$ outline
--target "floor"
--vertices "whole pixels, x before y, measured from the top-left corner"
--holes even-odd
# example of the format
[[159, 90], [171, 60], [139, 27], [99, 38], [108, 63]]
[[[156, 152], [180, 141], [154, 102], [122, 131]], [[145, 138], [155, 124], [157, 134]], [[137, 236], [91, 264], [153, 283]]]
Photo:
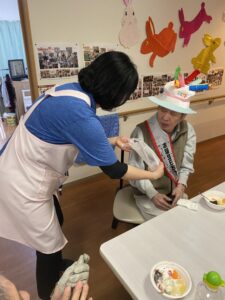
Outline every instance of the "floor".
[[[115, 191], [118, 186], [118, 181], [107, 178], [104, 174], [101, 174], [64, 186], [61, 201], [65, 219], [63, 230], [69, 241], [64, 250], [64, 256], [72, 259], [76, 259], [84, 252], [89, 254], [91, 258], [90, 263], [90, 293], [94, 298], [94, 300], [130, 300], [132, 299], [102, 259], [99, 253], [99, 248], [102, 243], [132, 228], [132, 225], [120, 223], [116, 230], [111, 229], [112, 213], [112, 208]], [[196, 195], [224, 181], [225, 181], [225, 136], [223, 136], [198, 144], [195, 160], [195, 173], [190, 177], [188, 190], [187, 190], [189, 197]], [[35, 251], [11, 241], [0, 239], [0, 272], [9, 278], [17, 285], [19, 289], [25, 289], [30, 292], [32, 300], [38, 300], [36, 291], [35, 280]]]

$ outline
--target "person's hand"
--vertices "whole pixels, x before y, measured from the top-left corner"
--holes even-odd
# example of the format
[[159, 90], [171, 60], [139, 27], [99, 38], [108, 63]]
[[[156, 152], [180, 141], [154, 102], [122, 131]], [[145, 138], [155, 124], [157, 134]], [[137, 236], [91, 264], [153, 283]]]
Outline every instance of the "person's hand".
[[115, 142], [115, 146], [116, 146], [122, 150], [129, 152], [132, 150], [131, 146], [129, 144], [129, 138], [122, 136], [121, 138], [120, 136], [116, 138]]
[[51, 298], [51, 300], [93, 300], [92, 296], [88, 298], [88, 295], [89, 287], [87, 283], [83, 284], [80, 280], [73, 289], [69, 286], [66, 287], [63, 293], [59, 287], [56, 287], [54, 293]]
[[73, 287], [78, 281], [82, 281], [87, 282], [89, 275], [89, 267], [88, 263], [90, 258], [89, 257], [87, 254], [83, 254], [82, 256], [81, 254], [78, 260], [79, 261], [74, 262], [71, 266], [66, 269], [62, 276], [59, 280], [57, 284], [57, 286], [63, 291], [67, 285]]
[[171, 199], [165, 195], [163, 194], [158, 193], [151, 199], [155, 206], [160, 209], [164, 210], [168, 210], [172, 208], [172, 201], [170, 205], [169, 203], [167, 202], [172, 200]]
[[185, 186], [184, 185], [179, 183], [174, 189], [172, 192], [172, 196], [174, 197], [172, 205], [173, 207], [176, 206], [177, 202], [181, 197], [182, 199], [183, 194], [185, 190]]
[[151, 173], [151, 179], [155, 180], [161, 178], [163, 176], [164, 172], [164, 164], [160, 161], [159, 165], [155, 171], [150, 171]]

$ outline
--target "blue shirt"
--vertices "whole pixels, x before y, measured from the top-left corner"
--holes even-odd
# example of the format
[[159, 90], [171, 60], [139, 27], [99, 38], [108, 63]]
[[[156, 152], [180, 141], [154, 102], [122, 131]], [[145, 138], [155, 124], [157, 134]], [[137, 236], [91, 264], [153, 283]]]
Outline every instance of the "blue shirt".
[[[92, 95], [88, 94], [91, 101], [91, 107], [83, 100], [68, 96], [64, 96], [54, 97], [50, 96], [45, 99], [37, 106], [28, 119], [25, 124], [26, 128], [34, 135], [43, 141], [54, 144], [73, 144], [78, 148], [87, 164], [94, 166], [107, 166], [115, 163], [117, 159], [112, 147], [109, 143], [104, 130], [99, 119], [96, 115], [96, 105]], [[70, 89], [84, 92], [78, 83], [67, 83], [56, 88], [56, 90], [66, 90]]]

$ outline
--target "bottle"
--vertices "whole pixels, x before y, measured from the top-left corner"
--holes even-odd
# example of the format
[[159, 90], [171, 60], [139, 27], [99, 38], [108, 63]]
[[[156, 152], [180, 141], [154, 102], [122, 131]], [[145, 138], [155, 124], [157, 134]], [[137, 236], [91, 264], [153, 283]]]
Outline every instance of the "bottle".
[[195, 300], [224, 300], [224, 295], [222, 289], [219, 287], [224, 287], [225, 283], [221, 278], [221, 277], [218, 273], [214, 271], [211, 271], [203, 275], [203, 281], [202, 281], [198, 284], [196, 289]]

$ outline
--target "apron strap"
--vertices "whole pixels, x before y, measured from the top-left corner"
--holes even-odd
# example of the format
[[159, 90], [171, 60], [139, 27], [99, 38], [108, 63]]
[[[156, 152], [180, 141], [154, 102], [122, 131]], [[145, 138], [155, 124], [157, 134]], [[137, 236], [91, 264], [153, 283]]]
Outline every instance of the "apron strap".
[[78, 98], [84, 101], [90, 106], [91, 106], [91, 102], [89, 96], [82, 92], [74, 90], [63, 90], [55, 91], [55, 90], [57, 86], [54, 86], [54, 87], [45, 92], [46, 97], [48, 95], [56, 97], [63, 96], [69, 96], [73, 97]]
[[31, 114], [40, 103], [49, 96], [57, 97], [64, 96], [68, 96], [81, 99], [82, 100], [88, 104], [90, 107], [91, 105], [91, 101], [89, 97], [89, 96], [82, 92], [74, 90], [61, 90], [57, 91], [55, 90], [58, 85], [57, 85], [52, 88], [46, 91], [46, 93], [37, 101], [31, 107], [24, 116], [22, 116], [24, 123], [28, 119]]

